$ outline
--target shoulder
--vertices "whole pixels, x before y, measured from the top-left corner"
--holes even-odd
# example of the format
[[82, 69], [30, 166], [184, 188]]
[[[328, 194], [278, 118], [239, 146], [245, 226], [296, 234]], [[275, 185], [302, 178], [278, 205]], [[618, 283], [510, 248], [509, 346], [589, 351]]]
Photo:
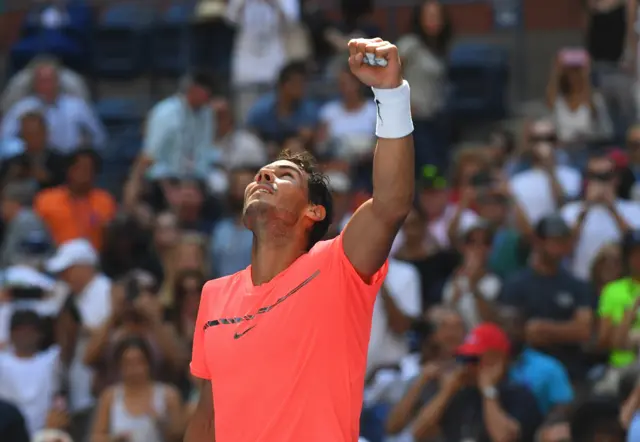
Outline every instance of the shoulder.
[[115, 392], [118, 387], [117, 385], [112, 385], [104, 389], [100, 396], [100, 400], [102, 404], [106, 405], [110, 405], [113, 401], [115, 396]]
[[575, 201], [564, 205], [560, 211], [563, 218], [567, 221], [572, 222], [578, 214], [582, 207], [582, 201]]
[[251, 113], [259, 113], [266, 112], [272, 108], [275, 104], [275, 95], [271, 93], [262, 96], [256, 101], [251, 109]]
[[100, 202], [110, 202], [108, 203], [114, 202], [115, 204], [115, 200], [113, 196], [108, 192], [104, 190], [100, 189], [96, 189], [92, 192], [91, 197], [91, 199]]
[[167, 117], [179, 112], [180, 108], [180, 100], [176, 97], [172, 96], [164, 99], [151, 108], [149, 115], [153, 118], [160, 118]]
[[[396, 45], [401, 52], [409, 51], [413, 49], [418, 45], [420, 45], [420, 40], [415, 34], [411, 33], [405, 35], [398, 40]], [[409, 55], [405, 53], [401, 55]]]
[[201, 299], [209, 299], [227, 291], [231, 288], [238, 286], [241, 282], [244, 274], [249, 271], [248, 268], [233, 274], [207, 281], [202, 288], [202, 292]]
[[[618, 208], [623, 215], [629, 216], [636, 217], [640, 215], [640, 206], [637, 202], [631, 201], [620, 200], [617, 204]], [[637, 222], [639, 220], [635, 219], [633, 220]]]
[[58, 202], [64, 199], [66, 192], [62, 187], [55, 187], [47, 189], [38, 192], [37, 194], [33, 203], [37, 205], [42, 204], [47, 204], [51, 203]]
[[88, 107], [88, 103], [81, 97], [76, 96], [68, 94], [63, 94], [59, 99], [59, 103], [61, 106], [76, 107], [76, 108], [81, 107]]
[[563, 364], [553, 357], [533, 349], [526, 349], [526, 356], [530, 361], [534, 363], [536, 367], [536, 371], [543, 370], [549, 373], [553, 373], [564, 372]]
[[162, 389], [165, 399], [168, 403], [172, 403], [176, 404], [181, 402], [181, 398], [179, 390], [174, 385], [163, 383], [159, 385]]
[[623, 278], [611, 282], [607, 284], [603, 287], [602, 292], [600, 298], [600, 304], [619, 301], [626, 300], [629, 286], [629, 281], [627, 278]]
[[341, 103], [337, 100], [333, 100], [323, 105], [320, 109], [320, 111], [322, 118], [328, 119], [335, 116], [335, 114], [339, 112], [342, 107]]
[[9, 113], [19, 114], [25, 112], [38, 108], [41, 104], [39, 100], [33, 96], [29, 96], [21, 99], [14, 104], [9, 110]]

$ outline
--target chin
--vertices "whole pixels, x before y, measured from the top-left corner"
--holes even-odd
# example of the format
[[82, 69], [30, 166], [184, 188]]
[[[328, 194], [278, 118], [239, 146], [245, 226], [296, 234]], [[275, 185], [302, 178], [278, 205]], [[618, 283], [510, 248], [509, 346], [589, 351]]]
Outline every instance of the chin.
[[243, 212], [243, 221], [245, 226], [250, 230], [251, 230], [257, 220], [274, 211], [275, 206], [263, 200], [259, 199], [252, 199], [245, 204]]

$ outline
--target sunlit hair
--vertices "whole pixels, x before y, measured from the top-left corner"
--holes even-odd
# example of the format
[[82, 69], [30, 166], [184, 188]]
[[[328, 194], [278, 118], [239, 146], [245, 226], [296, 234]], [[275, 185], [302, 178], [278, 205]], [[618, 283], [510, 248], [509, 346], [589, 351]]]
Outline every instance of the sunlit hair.
[[469, 164], [477, 164], [481, 170], [489, 167], [488, 155], [481, 145], [469, 144], [465, 144], [458, 149], [455, 154], [453, 159], [451, 173], [451, 183], [454, 188], [462, 184], [461, 182], [462, 176], [462, 170]]
[[326, 214], [324, 219], [315, 223], [309, 233], [307, 249], [309, 250], [319, 241], [325, 236], [331, 224], [333, 215], [333, 205], [331, 193], [329, 189], [328, 179], [323, 173], [318, 170], [315, 158], [308, 152], [293, 153], [287, 150], [283, 150], [276, 159], [289, 161], [297, 166], [307, 174], [308, 194], [309, 203], [324, 207]]

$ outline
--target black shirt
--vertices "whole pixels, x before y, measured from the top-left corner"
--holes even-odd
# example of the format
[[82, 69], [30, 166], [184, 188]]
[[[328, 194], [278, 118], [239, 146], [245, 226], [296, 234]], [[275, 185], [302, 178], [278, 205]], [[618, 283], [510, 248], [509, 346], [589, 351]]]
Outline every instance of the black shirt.
[[[500, 296], [500, 303], [514, 306], [521, 310], [528, 319], [534, 319], [558, 321], [568, 321], [572, 319], [577, 311], [582, 308], [587, 308], [591, 309], [592, 289], [588, 284], [578, 279], [562, 268], [554, 275], [545, 276], [537, 273], [531, 268], [526, 268], [506, 280]], [[583, 380], [588, 369], [580, 344], [556, 345], [538, 349], [562, 361], [567, 369], [572, 380]]]
[[440, 304], [442, 300], [442, 289], [446, 281], [456, 268], [460, 265], [461, 259], [460, 254], [454, 251], [440, 251], [425, 258], [420, 260], [409, 260], [405, 261], [415, 266], [420, 275], [422, 291], [422, 310], [425, 311], [436, 304]]
[[[465, 388], [456, 393], [450, 401], [440, 421], [443, 442], [458, 442], [466, 440], [472, 440], [476, 442], [491, 442], [484, 422], [483, 411], [483, 398], [478, 388]], [[506, 382], [498, 386], [499, 402], [502, 408], [508, 415], [519, 423], [521, 432], [520, 442], [528, 442], [534, 440], [535, 433], [542, 420], [535, 398], [527, 388], [519, 385]], [[438, 394], [439, 386], [437, 382], [432, 382], [425, 387], [422, 396], [422, 407]]]
[[9, 158], [4, 162], [0, 168], [0, 181], [4, 183], [8, 180], [23, 179], [27, 179], [33, 176], [33, 170], [38, 162], [42, 162], [42, 166], [49, 176], [46, 181], [38, 181], [38, 186], [40, 190], [61, 185], [65, 180], [68, 161], [66, 156], [52, 150], [45, 150], [41, 156], [37, 157], [26, 152]]
[[14, 442], [29, 442], [30, 439], [26, 427], [25, 421], [19, 410], [13, 405], [11, 403], [0, 400], [0, 440]]

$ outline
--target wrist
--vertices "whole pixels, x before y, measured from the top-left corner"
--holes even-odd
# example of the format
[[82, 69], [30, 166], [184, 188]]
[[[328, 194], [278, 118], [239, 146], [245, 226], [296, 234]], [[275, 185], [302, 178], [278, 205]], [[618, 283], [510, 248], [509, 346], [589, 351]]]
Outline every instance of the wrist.
[[414, 128], [411, 116], [410, 89], [408, 82], [403, 81], [398, 87], [387, 89], [372, 88], [375, 98], [377, 109], [376, 135], [378, 138], [393, 139], [397, 139], [405, 137], [411, 134]]
[[496, 400], [498, 397], [498, 391], [494, 383], [487, 383], [489, 382], [480, 384], [480, 390], [482, 395], [485, 400]]

